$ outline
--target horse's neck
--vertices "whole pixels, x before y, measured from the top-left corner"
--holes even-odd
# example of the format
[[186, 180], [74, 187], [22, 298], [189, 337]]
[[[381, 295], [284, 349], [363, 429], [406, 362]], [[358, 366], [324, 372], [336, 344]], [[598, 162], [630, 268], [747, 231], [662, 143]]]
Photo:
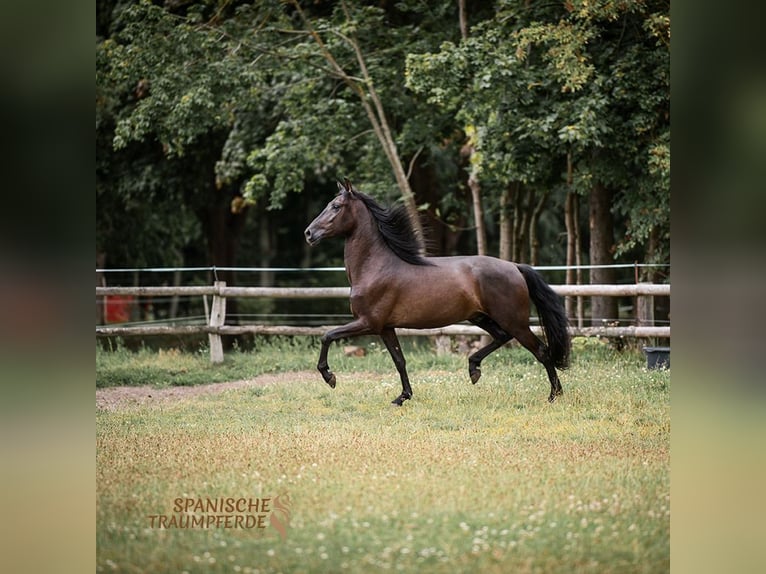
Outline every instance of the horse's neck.
[[375, 227], [374, 222], [370, 222], [358, 227], [346, 240], [344, 250], [344, 261], [348, 277], [352, 285], [358, 284], [364, 278], [373, 279], [377, 271], [389, 261], [393, 260], [398, 261], [397, 257], [386, 245]]

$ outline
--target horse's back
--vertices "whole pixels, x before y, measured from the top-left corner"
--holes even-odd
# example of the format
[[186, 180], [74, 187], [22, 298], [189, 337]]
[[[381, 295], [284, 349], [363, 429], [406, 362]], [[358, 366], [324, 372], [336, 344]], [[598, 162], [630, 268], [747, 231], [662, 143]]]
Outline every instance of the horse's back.
[[453, 256], [434, 258], [430, 259], [437, 265], [446, 268], [452, 268], [470, 279], [482, 312], [490, 316], [507, 315], [511, 310], [515, 320], [525, 322], [529, 314], [529, 295], [526, 281], [516, 263], [489, 256]]
[[438, 266], [455, 268], [461, 272], [472, 276], [481, 283], [488, 283], [497, 282], [503, 284], [519, 284], [526, 287], [526, 283], [516, 263], [489, 256], [477, 255], [475, 256], [450, 256], [429, 258], [428, 260]]

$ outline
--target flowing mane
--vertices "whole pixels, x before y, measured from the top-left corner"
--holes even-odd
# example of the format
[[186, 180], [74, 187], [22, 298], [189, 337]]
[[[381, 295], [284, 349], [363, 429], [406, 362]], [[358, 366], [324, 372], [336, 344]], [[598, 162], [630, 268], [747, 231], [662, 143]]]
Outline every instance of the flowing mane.
[[433, 264], [424, 257], [425, 250], [423, 242], [414, 229], [406, 210], [405, 206], [387, 208], [381, 205], [371, 197], [354, 189], [354, 196], [362, 201], [376, 222], [381, 236], [388, 247], [402, 260], [413, 265], [427, 266]]

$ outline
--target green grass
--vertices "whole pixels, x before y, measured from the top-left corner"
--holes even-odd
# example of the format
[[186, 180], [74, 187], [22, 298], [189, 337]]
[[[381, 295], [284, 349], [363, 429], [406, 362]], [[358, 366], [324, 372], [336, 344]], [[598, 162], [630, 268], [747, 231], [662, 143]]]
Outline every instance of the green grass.
[[[196, 353], [184, 352], [174, 349], [156, 351], [148, 348], [132, 351], [119, 344], [108, 350], [97, 345], [96, 352], [96, 387], [101, 387], [149, 385], [160, 388], [247, 379], [261, 374], [313, 370], [318, 359], [319, 343], [317, 338], [268, 337], [256, 339], [254, 351], [235, 350], [226, 354], [223, 364], [217, 365], [210, 364], [208, 348], [204, 345]], [[362, 360], [354, 357], [345, 357], [335, 345], [331, 354], [332, 368], [339, 371], [375, 370], [382, 373], [395, 372], [389, 354], [379, 340], [371, 338], [362, 338], [353, 344], [365, 346], [368, 355]], [[431, 352], [427, 342], [410, 337], [402, 341], [411, 368], [420, 369], [443, 368], [450, 369], [464, 364], [464, 358], [454, 355], [438, 357]], [[517, 349], [521, 360], [529, 362], [535, 360], [522, 349]]]
[[[470, 385], [464, 356], [436, 357], [424, 348], [409, 349], [407, 357], [415, 397], [400, 409], [388, 404], [401, 390], [388, 354], [373, 347], [365, 358], [346, 358], [334, 347], [329, 362], [338, 376], [338, 388], [329, 389], [317, 374], [316, 382], [285, 382], [147, 406], [97, 412], [97, 570], [105, 572], [347, 572], [660, 572], [669, 570], [669, 372], [645, 370], [643, 355], [634, 351], [618, 353], [593, 341], [577, 341], [574, 366], [561, 376], [566, 394], [551, 406], [546, 400], [549, 389], [543, 368], [519, 349], [503, 349], [485, 360], [481, 382]], [[239, 379], [270, 370], [311, 369], [316, 360], [314, 342], [284, 343], [262, 344], [257, 353], [231, 353], [223, 366], [210, 369], [204, 356], [97, 351], [97, 380], [101, 386], [145, 381], [158, 386], [216, 380], [219, 371]], [[289, 494], [291, 519], [284, 541], [275, 529], [151, 529], [149, 514], [173, 514], [174, 499], [181, 497], [272, 497], [279, 494]]]

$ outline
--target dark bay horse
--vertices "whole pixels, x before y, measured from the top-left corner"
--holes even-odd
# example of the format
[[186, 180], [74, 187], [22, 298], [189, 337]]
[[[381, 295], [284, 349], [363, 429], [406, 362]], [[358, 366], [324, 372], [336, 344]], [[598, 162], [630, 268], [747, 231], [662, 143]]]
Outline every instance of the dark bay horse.
[[[412, 394], [404, 357], [394, 328], [437, 328], [467, 320], [485, 330], [494, 340], [468, 358], [469, 375], [474, 384], [481, 377], [480, 364], [485, 357], [514, 338], [545, 366], [551, 386], [550, 403], [563, 393], [556, 369], [565, 369], [569, 363], [570, 341], [565, 312], [560, 298], [532, 267], [485, 256], [443, 257], [424, 257], [422, 242], [413, 230], [404, 207], [388, 209], [354, 188], [349, 181], [338, 183], [339, 193], [305, 230], [305, 238], [312, 247], [323, 239], [339, 236], [345, 239], [344, 262], [351, 288], [350, 302], [354, 321], [330, 330], [322, 337], [318, 368], [326, 383], [335, 388], [336, 380], [327, 363], [328, 348], [333, 341], [353, 336], [376, 334], [381, 337], [391, 356], [401, 378], [402, 392], [392, 403], [401, 406]], [[535, 336], [529, 328], [530, 299], [537, 307], [547, 344]]]

